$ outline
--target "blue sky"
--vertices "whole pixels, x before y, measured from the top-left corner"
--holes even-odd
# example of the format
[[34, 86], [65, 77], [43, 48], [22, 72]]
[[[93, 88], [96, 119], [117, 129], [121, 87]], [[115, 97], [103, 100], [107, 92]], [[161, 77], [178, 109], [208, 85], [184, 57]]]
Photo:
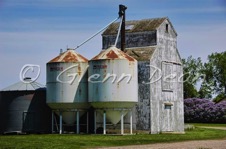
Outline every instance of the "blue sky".
[[[191, 55], [196, 58], [200, 57], [205, 61], [208, 55], [214, 52], [221, 52], [226, 50], [226, 0], [138, 0], [63, 0], [0, 0], [0, 89], [8, 86], [15, 82], [19, 81], [19, 74], [22, 67], [26, 64], [33, 64], [40, 65], [41, 73], [38, 82], [45, 84], [46, 80], [46, 63], [59, 54], [60, 49], [65, 49], [68, 47], [75, 47], [103, 27], [113, 20], [118, 16], [118, 5], [123, 4], [127, 6], [126, 17], [127, 20], [137, 20], [141, 19], [163, 17], [167, 16], [171, 21], [178, 34], [178, 48], [182, 58], [186, 58]], [[88, 58], [92, 57], [99, 53], [102, 45], [101, 40], [101, 35], [99, 35], [76, 51]], [[35, 75], [36, 72], [28, 74], [29, 75]]]

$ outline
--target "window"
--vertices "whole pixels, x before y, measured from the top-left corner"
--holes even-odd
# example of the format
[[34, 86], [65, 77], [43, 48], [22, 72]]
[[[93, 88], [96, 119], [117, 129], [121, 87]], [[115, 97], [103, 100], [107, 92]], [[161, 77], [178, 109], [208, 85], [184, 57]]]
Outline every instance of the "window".
[[170, 109], [171, 111], [171, 109], [173, 105], [174, 104], [170, 102], [166, 102], [165, 104], [164, 102], [164, 109]]
[[168, 24], [166, 24], [166, 33], [168, 33]]
[[129, 30], [133, 29], [134, 25], [126, 25], [125, 28], [125, 30]]
[[165, 105], [165, 109], [170, 109], [171, 111], [171, 105]]
[[173, 77], [174, 79], [173, 72], [173, 65], [170, 63], [162, 62], [162, 90], [167, 91], [173, 91]]

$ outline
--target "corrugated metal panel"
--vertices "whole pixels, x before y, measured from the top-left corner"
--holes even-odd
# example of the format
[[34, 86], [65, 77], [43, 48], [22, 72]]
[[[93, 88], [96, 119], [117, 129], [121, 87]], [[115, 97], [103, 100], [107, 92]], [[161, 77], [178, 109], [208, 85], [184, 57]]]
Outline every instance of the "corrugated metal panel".
[[[87, 73], [87, 67], [88, 63], [58, 63], [57, 65], [53, 63], [48, 63], [47, 66], [47, 104], [51, 106], [52, 108], [57, 109], [78, 108], [87, 108], [88, 95], [87, 94], [88, 90]], [[74, 75], [77, 74], [75, 78], [67, 76], [70, 75]], [[55, 69], [56, 67], [60, 69]], [[67, 71], [64, 70], [68, 69]], [[64, 72], [65, 71], [65, 73], [61, 73]]]
[[[114, 47], [111, 47], [105, 51], [103, 51], [89, 62], [89, 72], [88, 70], [89, 76], [89, 101], [94, 108], [101, 109], [106, 109], [106, 118], [114, 124], [116, 124], [119, 122], [121, 113], [120, 115], [121, 110], [116, 111], [112, 109], [129, 109], [133, 107], [137, 103], [138, 99], [138, 93], [137, 62], [136, 60], [120, 50]], [[96, 75], [100, 77], [92, 77]], [[129, 75], [124, 78], [124, 76]]]
[[51, 129], [51, 112], [50, 108], [46, 105], [46, 91], [44, 90], [38, 90], [34, 91], [5, 91], [1, 92], [1, 125], [0, 131], [3, 133], [12, 132], [19, 132], [40, 133], [49, 133]]
[[45, 86], [39, 83], [35, 82], [27, 83], [25, 83], [21, 81], [19, 82], [14, 84], [1, 90], [2, 91], [27, 91], [25, 90], [29, 91], [33, 91], [41, 88], [45, 88]]
[[[89, 109], [88, 98], [88, 74], [87, 70], [88, 64], [88, 60], [73, 50], [67, 50], [67, 51], [58, 56], [49, 62], [47, 64], [47, 103], [49, 107], [54, 110], [59, 110], [63, 111], [62, 113], [64, 122], [68, 124], [73, 124], [76, 119], [75, 112], [65, 112], [69, 110], [82, 109]], [[80, 116], [82, 116], [82, 112], [80, 112]], [[56, 114], [60, 114], [57, 111]]]
[[23, 122], [25, 118], [23, 118], [23, 113], [24, 111], [28, 111], [29, 107], [30, 104], [34, 94], [27, 94], [29, 95], [20, 96], [14, 99], [13, 99], [8, 108], [6, 112], [6, 116], [8, 120], [7, 123], [6, 132], [13, 132], [17, 131], [18, 132], [23, 130]]
[[68, 50], [56, 57], [47, 63], [65, 62], [88, 62], [88, 59], [87, 59], [81, 55], [77, 53], [72, 49], [68, 49]]

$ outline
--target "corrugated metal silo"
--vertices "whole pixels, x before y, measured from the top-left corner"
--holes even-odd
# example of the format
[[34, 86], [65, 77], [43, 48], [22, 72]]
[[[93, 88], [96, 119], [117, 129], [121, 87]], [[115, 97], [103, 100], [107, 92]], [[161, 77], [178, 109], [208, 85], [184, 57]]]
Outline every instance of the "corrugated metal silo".
[[97, 109], [97, 111], [103, 114], [106, 110], [106, 117], [111, 123], [116, 124], [122, 119], [122, 115], [125, 116], [128, 111], [131, 110], [138, 101], [138, 93], [137, 62], [136, 60], [115, 47], [111, 47], [106, 50], [101, 51], [99, 54], [89, 61], [89, 101], [93, 107]]
[[[50, 108], [46, 105], [46, 91], [44, 86], [38, 83], [34, 82], [27, 83], [23, 82], [19, 82], [17, 83], [12, 85], [0, 91], [1, 96], [0, 111], [0, 122], [1, 120], [0, 131], [2, 133], [10, 133], [15, 132], [22, 133], [20, 132], [37, 133], [49, 133], [51, 130], [51, 112]], [[25, 78], [26, 82], [31, 79], [29, 78]]]
[[[78, 121], [79, 116], [82, 116], [89, 107], [88, 100], [88, 88], [87, 75], [88, 60], [84, 57], [77, 53], [72, 49], [68, 49], [47, 63], [47, 102], [48, 106], [55, 111], [58, 115], [62, 115], [62, 118], [65, 123], [72, 125], [76, 120], [76, 116]], [[77, 128], [77, 134], [78, 132], [78, 126]], [[76, 115], [77, 112], [77, 116]]]

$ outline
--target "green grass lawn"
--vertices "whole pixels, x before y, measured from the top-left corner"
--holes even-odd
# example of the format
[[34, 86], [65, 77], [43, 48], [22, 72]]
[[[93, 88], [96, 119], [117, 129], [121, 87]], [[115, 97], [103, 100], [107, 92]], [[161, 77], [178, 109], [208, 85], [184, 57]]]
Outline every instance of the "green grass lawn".
[[188, 123], [188, 124], [196, 126], [210, 127], [226, 127], [226, 124], [216, 124], [202, 123]]
[[186, 132], [186, 134], [161, 134], [151, 135], [147, 134], [127, 135], [122, 136], [118, 135], [84, 135], [66, 134], [60, 135], [56, 134], [40, 135], [0, 135], [0, 148], [55, 148], [76, 148], [74, 149], [81, 148], [91, 148], [107, 146], [114, 146], [133, 145], [148, 144], [164, 142], [173, 142], [189, 140], [196, 140], [217, 139], [221, 139], [226, 138], [226, 131], [210, 129], [201, 128], [197, 128]]

